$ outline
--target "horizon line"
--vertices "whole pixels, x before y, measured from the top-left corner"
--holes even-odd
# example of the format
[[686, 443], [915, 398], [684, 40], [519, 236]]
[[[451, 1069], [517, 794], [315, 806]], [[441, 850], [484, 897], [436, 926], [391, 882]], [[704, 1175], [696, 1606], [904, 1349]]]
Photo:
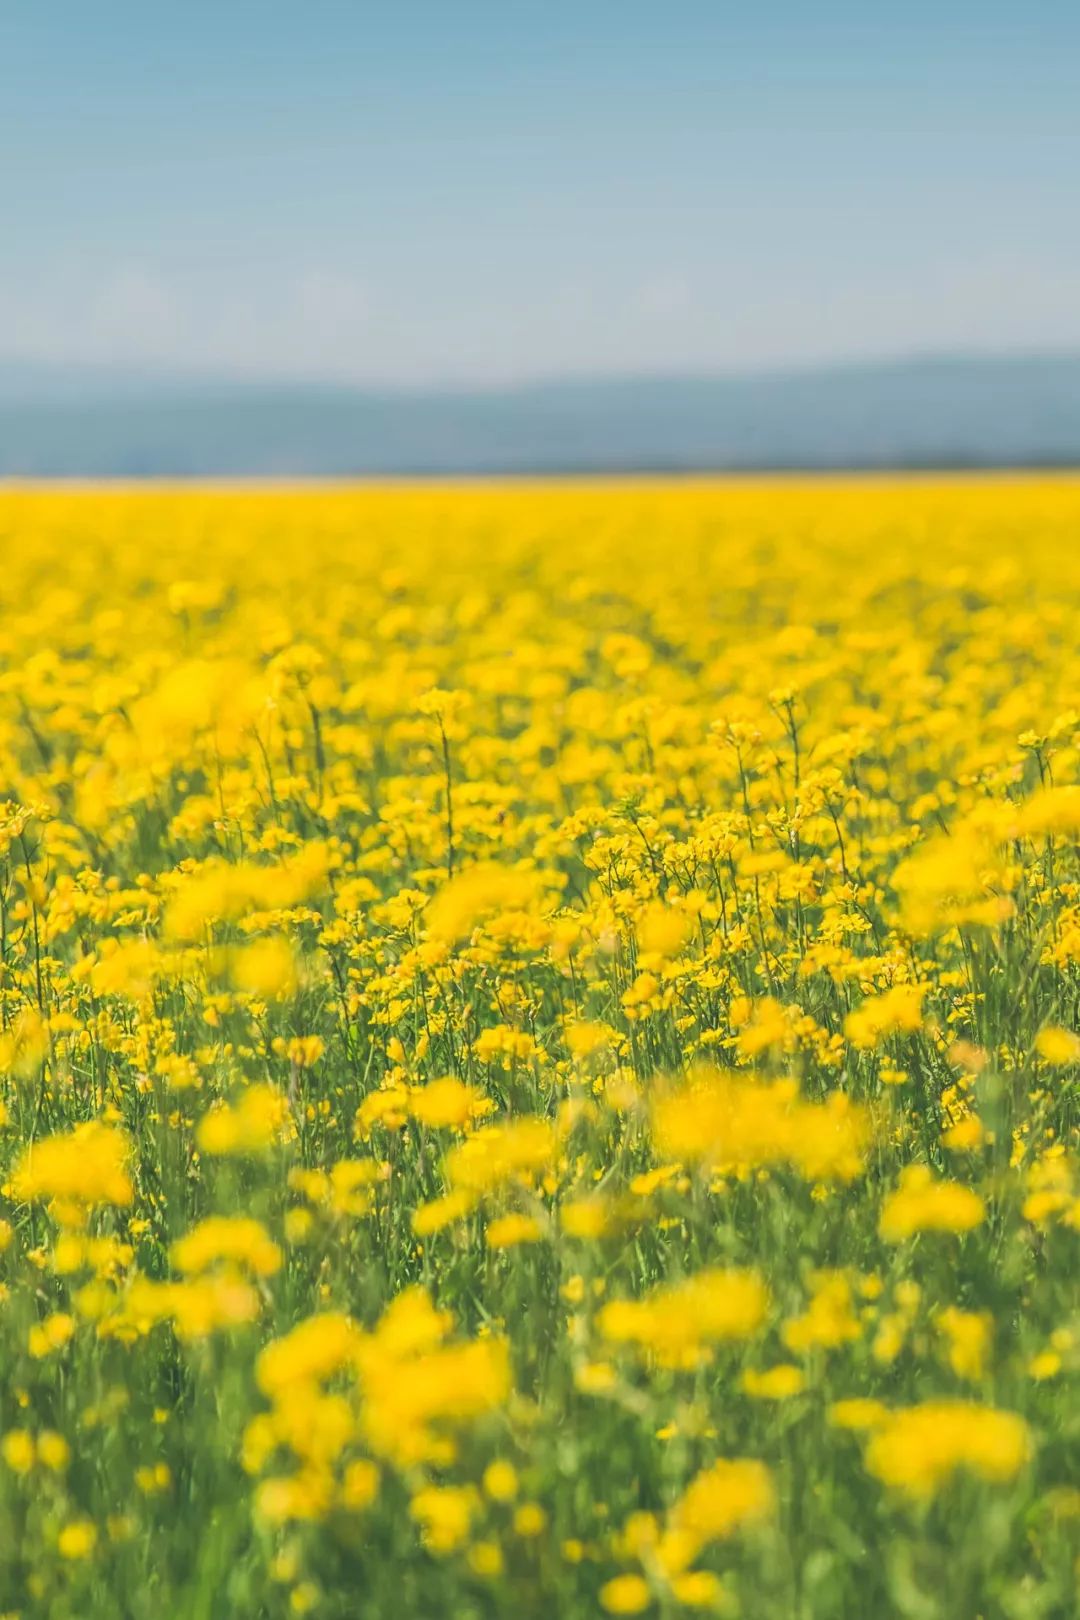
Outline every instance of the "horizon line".
[[[463, 378], [441, 377], [409, 381], [308, 371], [261, 372], [193, 367], [156, 361], [143, 366], [126, 362], [85, 359], [68, 360], [0, 352], [0, 384], [6, 370], [26, 373], [30, 381], [114, 385], [185, 390], [259, 392], [289, 391], [336, 394], [418, 397], [494, 396], [564, 388], [622, 385], [734, 383], [807, 378], [881, 370], [898, 371], [936, 366], [1047, 365], [1080, 364], [1080, 343], [1057, 347], [1030, 345], [995, 348], [959, 345], [876, 351], [864, 354], [700, 366], [685, 365], [596, 368], [579, 371], [530, 371], [503, 378]], [[0, 396], [0, 406], [14, 399]]]

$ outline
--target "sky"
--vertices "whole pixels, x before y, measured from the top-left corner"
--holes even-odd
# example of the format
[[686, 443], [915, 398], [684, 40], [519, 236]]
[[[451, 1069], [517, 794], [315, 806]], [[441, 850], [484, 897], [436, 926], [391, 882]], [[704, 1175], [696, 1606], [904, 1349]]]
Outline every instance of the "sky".
[[881, 3], [588, 0], [351, 0], [183, 0], [0, 0], [0, 360], [247, 378], [313, 378], [399, 386], [487, 386], [542, 377], [772, 368], [921, 352], [1080, 352], [1080, 96], [1080, 6], [1050, 0]]

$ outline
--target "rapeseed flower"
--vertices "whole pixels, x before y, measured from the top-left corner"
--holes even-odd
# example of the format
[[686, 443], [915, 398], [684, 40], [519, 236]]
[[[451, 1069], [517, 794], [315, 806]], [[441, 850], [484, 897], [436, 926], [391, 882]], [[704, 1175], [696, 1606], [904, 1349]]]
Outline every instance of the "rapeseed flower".
[[926, 1498], [945, 1485], [958, 1470], [966, 1470], [991, 1483], [1004, 1482], [1014, 1477], [1029, 1459], [1033, 1448], [1028, 1426], [1015, 1414], [963, 1401], [933, 1401], [895, 1411], [876, 1430], [865, 1452], [866, 1467], [882, 1481], [915, 1498]]
[[958, 1182], [936, 1179], [927, 1166], [913, 1165], [903, 1171], [898, 1189], [888, 1195], [883, 1205], [879, 1225], [880, 1234], [889, 1242], [898, 1242], [924, 1231], [966, 1233], [979, 1225], [985, 1217], [984, 1200], [970, 1188]]
[[0, 1331], [8, 1373], [0, 1451], [0, 1602], [25, 1619], [191, 1607], [193, 1591], [226, 1593], [237, 1619], [367, 1608], [413, 1616], [529, 1607], [563, 1616], [734, 1610], [786, 1620], [792, 1584], [815, 1613], [902, 1610], [929, 1569], [942, 1613], [1036, 1601], [1048, 1613], [1072, 1613], [1070, 1398], [1078, 1355], [1070, 1270], [1080, 1211], [1075, 991], [1080, 959], [1080, 708], [1077, 704], [1078, 485], [1054, 478], [622, 482], [443, 487], [4, 492], [0, 597]]

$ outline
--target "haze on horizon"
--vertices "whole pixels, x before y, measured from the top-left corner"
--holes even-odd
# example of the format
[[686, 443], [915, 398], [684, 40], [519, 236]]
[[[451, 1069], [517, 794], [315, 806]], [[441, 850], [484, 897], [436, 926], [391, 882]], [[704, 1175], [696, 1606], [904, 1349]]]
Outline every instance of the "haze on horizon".
[[1080, 350], [1079, 104], [1074, 92], [1080, 10], [1053, 0], [868, 10], [844, 0], [753, 7], [693, 0], [498, 5], [487, 0], [283, 4], [195, 0], [181, 8], [17, 1], [0, 23], [0, 143], [13, 160], [0, 169], [0, 362], [178, 371], [240, 379], [320, 378], [376, 385], [484, 385], [541, 376], [728, 371], [836, 362], [907, 352], [1060, 352]]

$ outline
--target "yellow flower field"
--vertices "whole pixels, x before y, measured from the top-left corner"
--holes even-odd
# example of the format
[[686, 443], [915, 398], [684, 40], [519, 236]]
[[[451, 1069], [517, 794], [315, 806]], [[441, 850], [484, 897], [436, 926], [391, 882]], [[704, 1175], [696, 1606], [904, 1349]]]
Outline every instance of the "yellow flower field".
[[228, 1620], [743, 1615], [748, 1620], [1046, 1620], [1073, 1615], [1080, 1543], [1080, 479], [984, 478], [0, 493], [0, 1348], [0, 1615], [28, 1620]]

